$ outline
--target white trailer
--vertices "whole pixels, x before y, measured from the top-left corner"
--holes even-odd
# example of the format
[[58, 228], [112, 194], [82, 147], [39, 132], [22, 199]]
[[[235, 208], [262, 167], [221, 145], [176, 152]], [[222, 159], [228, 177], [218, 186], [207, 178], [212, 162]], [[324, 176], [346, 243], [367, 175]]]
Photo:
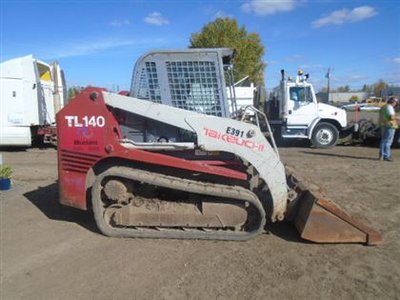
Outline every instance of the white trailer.
[[[227, 94], [230, 111], [231, 115], [234, 115], [238, 111], [242, 110], [249, 106], [256, 106], [254, 99], [255, 94], [257, 90], [253, 82], [249, 82], [248, 77], [250, 76], [246, 76], [234, 84], [227, 87]], [[243, 81], [247, 84], [242, 85]]]
[[1, 89], [0, 108], [0, 146], [14, 146], [27, 147], [31, 146], [33, 141], [37, 139], [44, 142], [51, 142], [53, 134], [55, 131], [55, 115], [64, 105], [66, 98], [66, 87], [63, 72], [57, 62], [50, 65], [33, 57], [32, 55], [22, 57], [13, 59], [0, 63], [0, 83]]

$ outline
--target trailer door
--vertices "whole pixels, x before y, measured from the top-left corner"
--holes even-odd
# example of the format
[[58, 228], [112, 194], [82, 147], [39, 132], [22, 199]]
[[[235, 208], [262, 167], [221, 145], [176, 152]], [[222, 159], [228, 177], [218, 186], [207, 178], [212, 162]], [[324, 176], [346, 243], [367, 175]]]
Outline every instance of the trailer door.
[[30, 146], [31, 142], [31, 138], [30, 127], [26, 119], [25, 110], [26, 108], [23, 91], [23, 83], [22, 79], [10, 78], [1, 78], [1, 102], [0, 117], [1, 121], [0, 140], [0, 146]]

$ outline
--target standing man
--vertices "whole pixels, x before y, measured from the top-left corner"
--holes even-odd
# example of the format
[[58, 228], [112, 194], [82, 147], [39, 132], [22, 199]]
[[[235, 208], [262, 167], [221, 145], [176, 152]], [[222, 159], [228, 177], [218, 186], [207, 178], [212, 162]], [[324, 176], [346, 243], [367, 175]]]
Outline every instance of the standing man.
[[387, 104], [382, 107], [380, 111], [381, 140], [380, 145], [380, 160], [388, 161], [392, 161], [391, 152], [391, 145], [392, 145], [396, 129], [398, 128], [398, 120], [400, 120], [399, 116], [396, 116], [395, 112], [395, 108], [399, 103], [399, 99], [395, 97], [391, 97], [387, 102]]

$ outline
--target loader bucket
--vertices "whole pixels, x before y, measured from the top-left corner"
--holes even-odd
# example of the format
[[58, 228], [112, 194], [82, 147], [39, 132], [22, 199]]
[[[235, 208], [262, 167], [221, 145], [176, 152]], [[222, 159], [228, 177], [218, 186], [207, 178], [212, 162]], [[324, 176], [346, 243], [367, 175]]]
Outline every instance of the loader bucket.
[[303, 239], [318, 243], [364, 243], [368, 245], [376, 245], [381, 244], [383, 240], [381, 234], [376, 231], [357, 219], [348, 214], [336, 204], [331, 201], [325, 199], [321, 193], [311, 186], [309, 187], [305, 181], [299, 181], [290, 170], [288, 178], [292, 184], [296, 183], [290, 188], [294, 188], [297, 195], [296, 199], [290, 205], [290, 219], [295, 225], [300, 234]]

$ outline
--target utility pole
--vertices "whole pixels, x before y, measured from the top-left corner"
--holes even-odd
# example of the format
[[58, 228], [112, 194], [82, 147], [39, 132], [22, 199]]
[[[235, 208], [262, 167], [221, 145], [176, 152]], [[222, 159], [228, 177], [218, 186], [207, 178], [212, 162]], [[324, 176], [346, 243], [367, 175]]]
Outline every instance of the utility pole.
[[327, 78], [327, 89], [328, 103], [332, 102], [330, 100], [330, 84], [331, 70], [329, 66], [327, 73], [325, 77]]

